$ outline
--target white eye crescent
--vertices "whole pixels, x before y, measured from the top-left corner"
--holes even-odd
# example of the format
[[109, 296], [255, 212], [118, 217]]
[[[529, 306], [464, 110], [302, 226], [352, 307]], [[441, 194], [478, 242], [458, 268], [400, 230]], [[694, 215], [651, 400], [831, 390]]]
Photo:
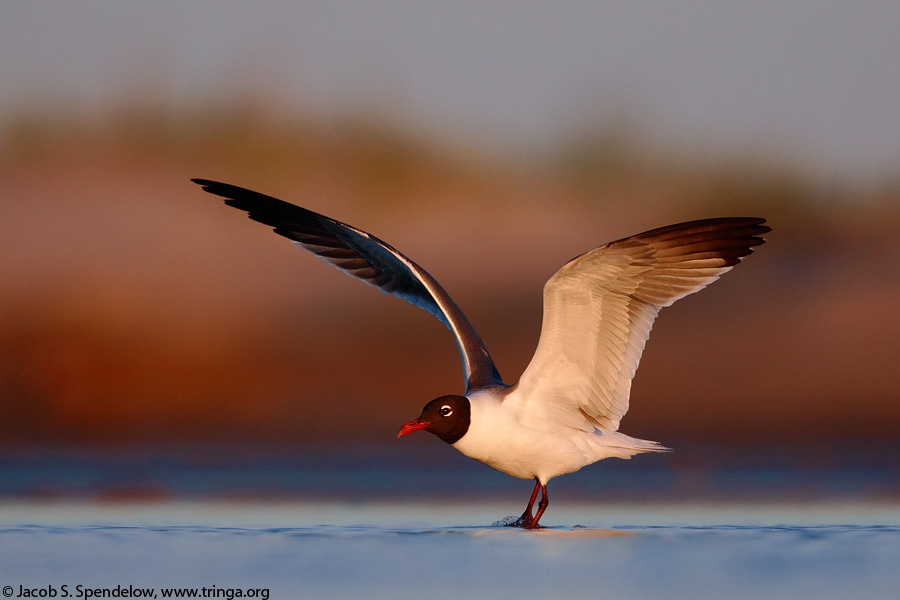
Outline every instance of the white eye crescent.
[[451, 407], [448, 405], [444, 405], [439, 409], [439, 414], [444, 417], [450, 416], [453, 412]]

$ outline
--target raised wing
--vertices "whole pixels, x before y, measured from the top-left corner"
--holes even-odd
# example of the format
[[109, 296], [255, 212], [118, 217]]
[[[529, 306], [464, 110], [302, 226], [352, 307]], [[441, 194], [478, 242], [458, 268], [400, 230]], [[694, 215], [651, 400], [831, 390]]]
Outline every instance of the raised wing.
[[482, 340], [457, 305], [432, 276], [387, 243], [359, 229], [317, 213], [259, 193], [232, 185], [201, 179], [191, 179], [206, 191], [224, 198], [227, 205], [246, 211], [251, 219], [273, 227], [275, 232], [352, 277], [428, 311], [448, 327], [454, 335], [462, 358], [467, 392], [504, 384]]
[[764, 243], [760, 235], [770, 231], [761, 218], [721, 218], [690, 222], [653, 230], [604, 245], [574, 259], [560, 269], [544, 286], [544, 304], [541, 336], [535, 355], [519, 381], [504, 401], [519, 403], [524, 422], [536, 426], [549, 423], [591, 431], [595, 429], [615, 431], [628, 408], [631, 383], [653, 323], [660, 309], [707, 286], [752, 252], [752, 247]]

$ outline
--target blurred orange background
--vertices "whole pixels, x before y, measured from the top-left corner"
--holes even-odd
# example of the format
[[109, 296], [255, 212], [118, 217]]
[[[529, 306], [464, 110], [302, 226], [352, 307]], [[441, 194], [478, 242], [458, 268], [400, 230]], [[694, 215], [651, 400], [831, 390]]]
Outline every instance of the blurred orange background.
[[900, 384], [895, 366], [900, 335], [897, 231], [900, 202], [891, 188], [830, 190], [826, 208], [817, 183], [778, 168], [713, 164], [644, 167], [581, 147], [577, 169], [565, 160], [538, 164], [497, 160], [369, 123], [348, 122], [324, 131], [313, 121], [280, 121], [257, 105], [191, 128], [179, 126], [182, 116], [161, 110], [124, 115], [110, 124], [75, 122], [41, 131], [42, 121], [25, 121], [5, 137], [0, 192], [4, 204], [0, 335], [2, 438], [5, 442], [65, 441], [82, 443], [213, 439], [290, 441], [389, 438], [433, 396], [462, 391], [461, 369], [452, 337], [433, 317], [339, 274], [190, 183], [190, 176], [219, 179], [262, 191], [356, 225], [389, 241], [432, 272], [463, 307], [488, 344], [507, 382], [514, 382], [533, 353], [539, 333], [542, 283], [569, 258], [607, 241], [681, 220], [726, 215], [764, 215], [773, 227], [767, 244], [715, 285], [661, 313], [635, 381], [625, 432], [672, 443], [685, 437], [726, 443], [789, 442], [896, 438], [900, 419]]
[[197, 90], [187, 103], [155, 94], [147, 83], [112, 87], [100, 109], [70, 111], [57, 101], [20, 102], [3, 114], [0, 143], [0, 439], [3, 445], [155, 443], [225, 441], [304, 443], [387, 440], [432, 397], [463, 391], [461, 368], [452, 336], [433, 317], [339, 274], [189, 182], [192, 177], [220, 180], [260, 191], [347, 222], [385, 239], [433, 273], [479, 329], [508, 384], [515, 381], [532, 355], [539, 334], [542, 285], [567, 259], [608, 241], [678, 221], [717, 216], [762, 216], [774, 227], [765, 246], [714, 285], [660, 313], [636, 379], [623, 431], [672, 446], [683, 440], [747, 446], [770, 444], [825, 446], [900, 440], [900, 316], [900, 186], [900, 164], [859, 178], [806, 168], [796, 159], [737, 140], [725, 151], [698, 143], [657, 144], [645, 137], [641, 116], [613, 111], [581, 119], [551, 144], [516, 145], [419, 125], [386, 95], [326, 115], [299, 103], [290, 110], [265, 72], [222, 94]]

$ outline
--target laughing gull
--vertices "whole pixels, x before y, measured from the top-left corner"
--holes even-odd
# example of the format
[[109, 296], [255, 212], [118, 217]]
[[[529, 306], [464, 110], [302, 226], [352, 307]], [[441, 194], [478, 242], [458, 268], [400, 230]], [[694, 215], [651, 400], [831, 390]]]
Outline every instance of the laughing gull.
[[[275, 232], [351, 276], [430, 312], [452, 331], [461, 354], [466, 384], [465, 395], [444, 395], [426, 404], [420, 416], [402, 426], [398, 437], [420, 430], [428, 431], [466, 455], [514, 477], [536, 481], [526, 509], [515, 525], [529, 529], [536, 528], [549, 503], [547, 481], [608, 457], [628, 458], [639, 453], [668, 451], [657, 442], [637, 439], [618, 432], [619, 423], [628, 408], [631, 383], [654, 321], [660, 309], [707, 286], [753, 251], [770, 229], [760, 218], [719, 218], [693, 221], [652, 230], [597, 247], [569, 261], [548, 280], [543, 289], [543, 321], [536, 353], [516, 384], [505, 385], [481, 338], [449, 295], [431, 275], [390, 245], [353, 226], [251, 190], [209, 180], [192, 179], [207, 192], [225, 198], [226, 204], [247, 212], [250, 218], [274, 228]], [[535, 515], [531, 513], [539, 491], [542, 495]]]

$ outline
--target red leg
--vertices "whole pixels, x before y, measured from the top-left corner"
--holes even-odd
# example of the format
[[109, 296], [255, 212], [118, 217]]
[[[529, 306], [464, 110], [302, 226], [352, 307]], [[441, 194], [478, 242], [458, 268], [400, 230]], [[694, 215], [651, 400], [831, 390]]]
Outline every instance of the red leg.
[[536, 478], [534, 488], [527, 506], [517, 524], [524, 528], [531, 528], [533, 520], [532, 509], [538, 493], [542, 486]]
[[542, 493], [542, 497], [540, 502], [538, 506], [538, 510], [529, 528], [533, 529], [541, 527], [538, 524], [541, 517], [545, 511], [549, 504], [549, 498], [547, 490], [546, 485], [541, 486]]

